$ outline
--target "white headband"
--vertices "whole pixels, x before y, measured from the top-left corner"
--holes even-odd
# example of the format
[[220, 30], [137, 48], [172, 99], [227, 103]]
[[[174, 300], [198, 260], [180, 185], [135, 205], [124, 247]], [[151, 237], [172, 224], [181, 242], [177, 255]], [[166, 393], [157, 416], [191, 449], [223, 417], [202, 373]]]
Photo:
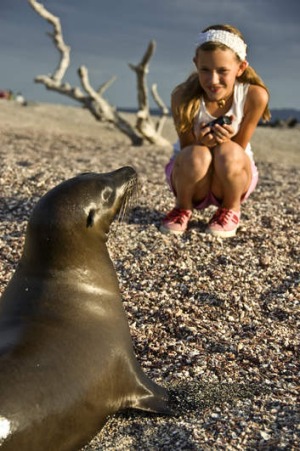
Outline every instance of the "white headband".
[[246, 60], [246, 52], [247, 46], [241, 38], [235, 34], [224, 30], [220, 30], [210, 29], [209, 31], [203, 32], [199, 34], [196, 43], [197, 47], [207, 42], [211, 42], [212, 41], [221, 43], [227, 46], [237, 54], [241, 60]]

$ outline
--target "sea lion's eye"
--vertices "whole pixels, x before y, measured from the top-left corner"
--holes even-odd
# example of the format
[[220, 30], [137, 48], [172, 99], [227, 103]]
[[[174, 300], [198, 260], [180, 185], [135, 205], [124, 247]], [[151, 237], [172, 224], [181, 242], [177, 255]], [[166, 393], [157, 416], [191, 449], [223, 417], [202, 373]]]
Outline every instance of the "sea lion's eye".
[[86, 227], [89, 228], [87, 227], [92, 227], [94, 225], [94, 221], [95, 213], [96, 213], [95, 209], [91, 209], [89, 212], [86, 223]]

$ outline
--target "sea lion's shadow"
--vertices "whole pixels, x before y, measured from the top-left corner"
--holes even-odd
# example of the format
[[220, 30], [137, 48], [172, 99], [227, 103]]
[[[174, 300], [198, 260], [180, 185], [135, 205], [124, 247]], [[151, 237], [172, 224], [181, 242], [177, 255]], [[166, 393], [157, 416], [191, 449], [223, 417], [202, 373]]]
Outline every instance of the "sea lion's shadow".
[[[184, 421], [189, 421], [188, 416], [203, 415], [203, 410], [212, 409], [216, 406], [221, 406], [225, 403], [229, 403], [233, 405], [240, 400], [246, 399], [250, 400], [257, 396], [269, 393], [272, 389], [266, 384], [257, 385], [257, 382], [241, 383], [226, 383], [217, 382], [213, 383], [201, 382], [196, 380], [193, 382], [177, 382], [173, 384], [168, 384], [168, 389], [170, 396], [169, 405], [174, 415], [169, 416], [161, 416], [157, 421], [157, 414], [147, 413], [143, 413], [133, 410], [128, 410], [115, 414], [114, 418], [122, 421], [122, 418], [128, 426], [123, 429], [123, 433], [130, 437], [131, 445], [131, 449], [139, 449], [141, 444], [145, 441], [152, 446], [156, 445], [159, 437], [161, 447], [163, 448], [165, 437], [169, 441], [170, 436], [180, 439], [180, 444], [184, 445], [184, 449], [194, 450], [199, 449], [199, 444], [195, 441], [190, 428], [185, 427]], [[143, 421], [142, 417], [154, 421]]]
[[251, 399], [257, 396], [270, 393], [271, 389], [269, 385], [263, 383], [259, 385], [256, 381], [252, 382], [242, 383], [235, 382], [231, 383], [217, 382], [208, 383], [197, 380], [193, 381], [178, 381], [173, 384], [169, 383], [166, 385], [169, 395], [169, 399], [168, 404], [172, 413], [167, 416], [149, 412], [141, 413], [141, 411], [132, 409], [115, 414], [119, 417], [134, 419], [142, 415], [150, 418], [163, 417], [168, 421], [172, 421], [178, 417], [199, 411], [199, 413], [204, 410], [215, 406], [219, 406], [224, 403], [234, 403], [239, 400], [247, 399]]

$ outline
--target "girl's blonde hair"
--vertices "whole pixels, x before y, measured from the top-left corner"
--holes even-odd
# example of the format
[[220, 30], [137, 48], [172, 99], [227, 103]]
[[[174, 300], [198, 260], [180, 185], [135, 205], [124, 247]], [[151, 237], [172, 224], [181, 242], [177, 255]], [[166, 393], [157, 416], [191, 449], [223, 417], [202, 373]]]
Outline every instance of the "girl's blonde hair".
[[[177, 94], [180, 100], [178, 105], [175, 111], [175, 115], [174, 119], [176, 128], [179, 133], [183, 133], [191, 130], [193, 126], [193, 121], [196, 114], [200, 107], [201, 96], [205, 93], [199, 82], [199, 77], [197, 72], [193, 72], [184, 82], [180, 84], [173, 90], [172, 95]], [[242, 83], [247, 83], [260, 86], [266, 90], [269, 93], [268, 89], [262, 80], [256, 72], [251, 66], [248, 66], [240, 77], [237, 77], [237, 80]], [[230, 25], [214, 25], [202, 30], [205, 32], [211, 29], [218, 30], [224, 30], [237, 35], [245, 42], [244, 37], [238, 29]], [[221, 43], [213, 41], [215, 42], [207, 42], [201, 45], [201, 50], [212, 51], [218, 48], [226, 51], [228, 47]], [[267, 104], [262, 116], [263, 121], [268, 121], [271, 117], [269, 108]], [[237, 54], [236, 57], [240, 60]]]

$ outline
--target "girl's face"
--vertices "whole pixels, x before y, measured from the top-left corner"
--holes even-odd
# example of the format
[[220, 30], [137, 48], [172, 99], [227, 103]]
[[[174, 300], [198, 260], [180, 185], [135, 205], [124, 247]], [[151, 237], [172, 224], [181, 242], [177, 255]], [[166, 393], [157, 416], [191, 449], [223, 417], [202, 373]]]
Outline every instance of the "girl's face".
[[205, 93], [208, 101], [218, 101], [228, 97], [232, 94], [235, 81], [238, 76], [242, 75], [247, 66], [246, 62], [240, 62], [237, 58], [234, 52], [229, 49], [228, 50], [216, 49], [212, 51], [206, 51], [198, 49], [194, 60], [199, 76], [199, 82]]

